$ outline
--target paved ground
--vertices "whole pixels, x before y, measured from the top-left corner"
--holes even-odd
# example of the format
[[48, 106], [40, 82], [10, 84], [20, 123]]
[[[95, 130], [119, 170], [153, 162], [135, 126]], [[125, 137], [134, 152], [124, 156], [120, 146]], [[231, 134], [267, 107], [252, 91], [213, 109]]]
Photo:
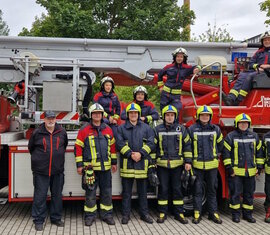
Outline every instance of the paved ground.
[[[168, 220], [163, 224], [158, 224], [155, 222], [151, 225], [147, 224], [140, 220], [137, 211], [136, 203], [134, 203], [133, 212], [131, 216], [131, 220], [128, 225], [121, 225], [121, 213], [120, 211], [121, 205], [119, 201], [114, 203], [115, 212], [114, 217], [116, 221], [116, 226], [109, 226], [98, 219], [91, 227], [85, 227], [82, 220], [83, 216], [82, 210], [83, 208], [83, 202], [76, 201], [66, 202], [64, 204], [64, 216], [65, 224], [64, 228], [58, 228], [50, 223], [49, 219], [47, 218], [44, 231], [42, 232], [36, 232], [33, 225], [31, 215], [31, 203], [6, 203], [0, 205], [0, 234], [49, 234], [64, 235], [68, 234], [72, 235], [79, 234], [116, 234], [141, 234], [205, 234], [243, 234], [248, 235], [261, 234], [270, 234], [270, 225], [263, 222], [264, 216], [263, 199], [255, 199], [255, 205], [254, 216], [257, 220], [257, 224], [250, 224], [245, 221], [242, 221], [238, 224], [232, 223], [230, 214], [224, 210], [220, 213], [223, 220], [223, 225], [217, 225], [207, 219], [206, 215], [204, 216], [202, 222], [198, 225], [191, 224], [191, 216], [189, 219], [189, 225], [183, 225], [173, 219], [173, 216], [169, 216]], [[152, 200], [150, 213], [153, 218], [156, 219], [157, 213], [155, 203], [156, 202]], [[0, 192], [0, 198], [6, 197], [6, 193]]]

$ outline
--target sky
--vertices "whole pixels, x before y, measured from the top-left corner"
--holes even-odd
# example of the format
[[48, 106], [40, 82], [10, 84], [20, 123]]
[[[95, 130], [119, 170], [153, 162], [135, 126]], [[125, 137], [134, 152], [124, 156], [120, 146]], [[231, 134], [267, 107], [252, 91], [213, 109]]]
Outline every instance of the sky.
[[[268, 30], [263, 22], [266, 20], [266, 12], [261, 12], [258, 4], [264, 0], [190, 0], [191, 4], [191, 9], [195, 12], [196, 18], [194, 25], [191, 28], [191, 34], [198, 37], [208, 29], [208, 21], [212, 26], [216, 24], [217, 27], [226, 28], [234, 40], [243, 40], [252, 37]], [[32, 24], [34, 21], [36, 16], [40, 17], [42, 12], [46, 13], [46, 10], [36, 3], [35, 0], [0, 0], [0, 8], [3, 13], [3, 19], [8, 25], [10, 29], [10, 36], [16, 36], [21, 31], [23, 27], [30, 29]], [[183, 4], [183, 0], [178, 0], [179, 4]]]

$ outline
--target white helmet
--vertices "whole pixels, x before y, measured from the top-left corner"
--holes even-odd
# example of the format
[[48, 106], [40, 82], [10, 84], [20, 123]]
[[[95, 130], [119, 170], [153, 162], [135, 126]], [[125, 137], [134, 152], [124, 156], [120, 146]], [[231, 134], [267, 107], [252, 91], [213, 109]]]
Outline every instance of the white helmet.
[[143, 92], [145, 95], [144, 99], [147, 100], [147, 96], [148, 94], [147, 89], [143, 86], [141, 85], [137, 87], [133, 90], [133, 96], [135, 101], [136, 97], [136, 94], [139, 92]]
[[94, 103], [96, 104], [91, 105], [89, 109], [89, 115], [91, 119], [92, 113], [97, 112], [102, 112], [102, 116], [104, 113], [104, 108], [98, 103]]
[[261, 42], [263, 45], [263, 39], [268, 38], [266, 37], [270, 37], [270, 33], [267, 31], [263, 33], [262, 33], [260, 37]]
[[173, 58], [174, 57], [179, 53], [182, 53], [185, 57], [189, 57], [188, 56], [187, 50], [181, 47], [180, 47], [176, 49], [175, 50], [172, 54]]
[[112, 91], [114, 88], [114, 81], [111, 77], [107, 76], [103, 78], [102, 79], [100, 83], [100, 87], [102, 87], [99, 89], [104, 90], [104, 84], [107, 82], [111, 82], [112, 84]]

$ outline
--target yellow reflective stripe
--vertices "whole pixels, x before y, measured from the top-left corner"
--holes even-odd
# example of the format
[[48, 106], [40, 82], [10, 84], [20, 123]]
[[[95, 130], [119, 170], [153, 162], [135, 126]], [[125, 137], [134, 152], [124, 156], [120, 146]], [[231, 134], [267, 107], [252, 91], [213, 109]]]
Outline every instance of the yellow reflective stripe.
[[127, 145], [125, 145], [120, 151], [120, 152], [123, 156], [126, 152], [130, 150], [129, 146]]
[[81, 140], [77, 139], [76, 140], [75, 144], [76, 144], [82, 147], [83, 148], [84, 148], [84, 144]]
[[100, 203], [100, 209], [108, 211], [113, 209], [112, 203], [110, 206], [106, 206], [106, 205]]
[[269, 167], [266, 163], [265, 166], [265, 172], [266, 174], [270, 174], [270, 165]]
[[242, 208], [249, 210], [253, 210], [253, 205], [242, 204]]
[[120, 116], [116, 114], [114, 114], [113, 118], [115, 119], [119, 119]]
[[[180, 133], [179, 136], [179, 150], [178, 155], [181, 156], [182, 154], [182, 133]], [[187, 135], [187, 137], [188, 137], [188, 136]], [[185, 139], [186, 139], [186, 138], [185, 137]], [[184, 141], [185, 141], [185, 140], [184, 139]]]
[[91, 152], [92, 162], [94, 164], [96, 163], [96, 159], [97, 157], [95, 145], [94, 136], [90, 136], [88, 137], [89, 141], [90, 151]]
[[92, 208], [88, 207], [85, 205], [84, 207], [84, 211], [87, 212], [95, 212], [97, 210], [97, 206], [96, 205], [93, 207]]
[[124, 158], [123, 161], [123, 168], [120, 169], [120, 176], [122, 177], [135, 178], [133, 177], [138, 178], [147, 178], [148, 164], [148, 160], [146, 160], [144, 161], [145, 169], [142, 170], [130, 169], [127, 168], [128, 159], [126, 158]]
[[162, 146], [162, 142], [163, 138], [161, 134], [159, 132], [159, 141], [160, 155], [163, 156], [164, 154], [163, 147]]
[[143, 144], [142, 150], [143, 148], [149, 155], [151, 151], [151, 149], [147, 144]]
[[153, 168], [155, 168], [155, 165], [149, 165], [148, 169]]
[[160, 87], [164, 85], [164, 82], [162, 81], [158, 81], [157, 83], [158, 87]]
[[221, 142], [223, 138], [223, 134], [220, 134], [220, 136], [217, 140], [217, 143], [220, 143]]
[[232, 209], [240, 209], [240, 204], [234, 204], [236, 205], [229, 204], [229, 207]]
[[106, 135], [108, 140], [108, 144], [107, 155], [109, 159], [112, 157], [111, 154], [111, 141], [110, 137], [111, 139], [110, 135]]
[[224, 147], [229, 151], [231, 151], [231, 147], [225, 140], [224, 142]]
[[237, 166], [238, 164], [238, 142], [234, 141], [234, 165]]
[[156, 145], [157, 143], [157, 139], [155, 137], [154, 142]]
[[[183, 159], [178, 159], [180, 160], [170, 160], [170, 168], [175, 168], [179, 166], [183, 165]], [[161, 160], [159, 157], [157, 160], [157, 165], [159, 166], [168, 168], [169, 167], [168, 162], [168, 160]]]
[[184, 157], [187, 158], [192, 158], [192, 152], [184, 152]]
[[111, 154], [111, 158], [113, 159], [117, 159], [117, 154], [113, 154], [115, 153]]
[[247, 97], [248, 92], [246, 92], [246, 91], [241, 89], [239, 93], [240, 95], [245, 97], [246, 95]]
[[103, 115], [105, 116], [103, 117], [108, 117], [108, 115], [105, 111]]
[[227, 165], [231, 165], [232, 163], [230, 158], [226, 159], [224, 159], [223, 162], [225, 166]]
[[[245, 172], [246, 172], [245, 168], [243, 168], [233, 167], [235, 174], [239, 176], [245, 176]], [[255, 176], [256, 174], [256, 169], [255, 167], [253, 168], [249, 168], [248, 171], [249, 176]]]
[[262, 147], [262, 143], [260, 139], [259, 143], [256, 148], [258, 150]]
[[213, 136], [213, 154], [216, 158], [217, 155], [216, 148], [216, 141], [217, 137], [216, 132]]
[[262, 158], [256, 158], [256, 163], [259, 164], [264, 164], [264, 159]]
[[218, 161], [219, 160], [215, 159], [214, 160], [206, 162], [199, 161], [195, 160], [193, 160], [193, 167], [199, 169], [204, 169], [208, 170], [211, 169], [218, 168]]
[[154, 159], [156, 158], [156, 153], [151, 153], [150, 156], [153, 160]]
[[197, 134], [194, 134], [194, 139], [193, 143], [194, 147], [194, 158], [197, 158], [198, 156], [198, 138]]
[[189, 135], [188, 134], [184, 140], [185, 143], [187, 143], [190, 139]]
[[151, 115], [147, 115], [149, 116], [146, 116], [147, 120], [148, 123], [152, 122], [153, 119]]
[[239, 94], [237, 90], [233, 89], [231, 89], [229, 93], [234, 94], [237, 98]]
[[81, 156], [76, 156], [75, 159], [76, 162], [82, 162], [83, 161], [83, 157]]
[[200, 212], [196, 210], [194, 212], [194, 218], [197, 219], [200, 217]]
[[168, 204], [168, 200], [158, 200], [158, 205], [167, 205]]
[[113, 137], [110, 141], [110, 146], [114, 144], [115, 142], [115, 138]]
[[172, 89], [166, 86], [164, 86], [163, 89], [165, 91], [172, 94], [181, 94], [182, 92], [182, 90], [180, 89]]
[[173, 205], [183, 205], [184, 204], [183, 200], [173, 200]]

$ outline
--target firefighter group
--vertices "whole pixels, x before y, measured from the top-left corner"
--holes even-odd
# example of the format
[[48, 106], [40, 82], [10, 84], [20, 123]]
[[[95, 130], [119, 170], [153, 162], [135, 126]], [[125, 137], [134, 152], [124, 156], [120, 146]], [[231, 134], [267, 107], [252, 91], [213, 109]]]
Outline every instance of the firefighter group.
[[[265, 222], [270, 223], [270, 132], [266, 133], [262, 140], [251, 130], [252, 120], [248, 114], [241, 113], [236, 116], [234, 122], [234, 129], [223, 138], [223, 134], [218, 126], [212, 123], [213, 111], [210, 106], [203, 105], [198, 108], [196, 114], [196, 123], [187, 128], [179, 122], [182, 108], [181, 97], [181, 90], [184, 80], [189, 76], [200, 72], [200, 66], [191, 66], [187, 64], [188, 52], [183, 48], [178, 48], [172, 53], [173, 62], [165, 67], [159, 72], [158, 81], [158, 87], [161, 92], [160, 108], [162, 120], [158, 120], [160, 116], [156, 108], [149, 100], [147, 89], [140, 85], [133, 90], [133, 99], [121, 113], [119, 98], [114, 91], [115, 86], [113, 78], [106, 76], [101, 80], [100, 91], [95, 96], [87, 114], [89, 119], [80, 129], [77, 136], [74, 149], [77, 172], [82, 178], [81, 184], [85, 191], [84, 218], [85, 226], [91, 226], [97, 217], [98, 209], [101, 220], [110, 225], [114, 225], [112, 197], [112, 174], [116, 173], [119, 167], [122, 186], [122, 213], [121, 224], [128, 224], [130, 219], [133, 184], [136, 180], [140, 219], [148, 223], [153, 223], [153, 218], [149, 215], [147, 195], [149, 187], [157, 188], [157, 203], [158, 215], [156, 219], [156, 223], [164, 223], [168, 216], [170, 205], [175, 219], [182, 224], [187, 224], [189, 220], [185, 217], [184, 202], [184, 190], [188, 189], [192, 195], [194, 211], [192, 223], [199, 224], [202, 219], [204, 197], [206, 194], [208, 219], [219, 225], [223, 222], [218, 212], [217, 198], [218, 176], [218, 169], [220, 161], [224, 163], [229, 190], [229, 206], [231, 210], [233, 222], [239, 223], [241, 218], [251, 223], [255, 223], [256, 219], [252, 216], [253, 208], [253, 196], [255, 189], [255, 176], [265, 171], [265, 191], [266, 195], [265, 206], [266, 213]], [[31, 154], [31, 163], [34, 179], [34, 196], [32, 214], [36, 230], [43, 230], [43, 224], [47, 214], [46, 201], [48, 187], [51, 192], [50, 219], [53, 224], [62, 227], [65, 223], [61, 220], [62, 208], [62, 191], [64, 183], [64, 156], [66, 147], [68, 143], [66, 131], [56, 123], [56, 114], [52, 111], [46, 111], [44, 123], [35, 130], [29, 141], [29, 150]], [[261, 35], [261, 46], [250, 61], [252, 67], [251, 71], [240, 73], [238, 81], [228, 96], [222, 95], [225, 105], [238, 105], [250, 91], [252, 80], [259, 71], [263, 72], [270, 67], [270, 36], [267, 32]], [[99, 205], [97, 205], [96, 193], [99, 187]], [[167, 81], [163, 82], [163, 75], [167, 75]], [[158, 121], [159, 125], [152, 125]], [[121, 119], [123, 123], [119, 125]]]

